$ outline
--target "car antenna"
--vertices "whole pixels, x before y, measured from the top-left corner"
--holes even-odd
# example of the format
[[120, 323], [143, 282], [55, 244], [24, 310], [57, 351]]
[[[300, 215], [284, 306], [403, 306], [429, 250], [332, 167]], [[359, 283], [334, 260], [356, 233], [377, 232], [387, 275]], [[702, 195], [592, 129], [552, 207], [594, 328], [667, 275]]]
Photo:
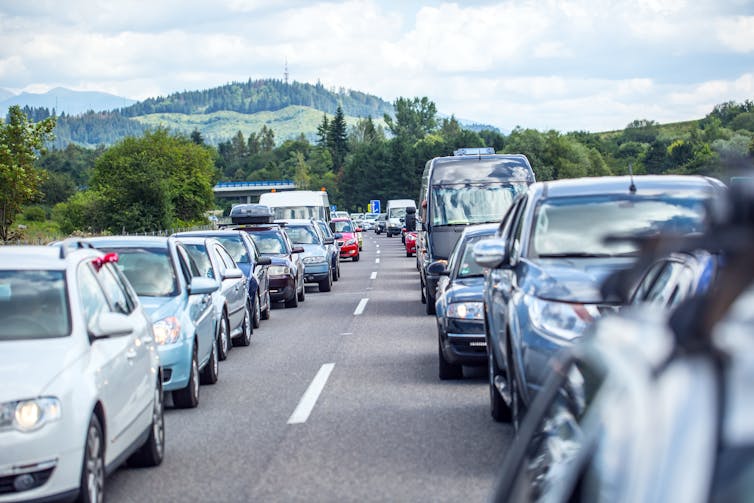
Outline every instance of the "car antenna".
[[636, 193], [637, 189], [634, 183], [633, 174], [632, 163], [629, 163], [628, 170], [629, 168], [630, 182], [629, 190], [632, 194]]

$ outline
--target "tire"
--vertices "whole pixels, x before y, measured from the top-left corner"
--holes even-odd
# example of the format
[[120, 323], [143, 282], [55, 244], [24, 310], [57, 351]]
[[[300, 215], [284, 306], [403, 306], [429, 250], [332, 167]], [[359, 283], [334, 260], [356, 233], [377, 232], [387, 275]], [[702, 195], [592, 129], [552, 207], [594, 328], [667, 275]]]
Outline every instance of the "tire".
[[172, 394], [173, 401], [176, 406], [180, 408], [195, 408], [199, 402], [199, 374], [196, 348], [194, 348], [188, 385], [185, 388], [173, 391]]
[[360, 254], [358, 254], [352, 258], [353, 263], [354, 262], [358, 262], [360, 259]]
[[78, 501], [85, 503], [100, 503], [104, 501], [105, 479], [104, 441], [102, 427], [97, 416], [93, 414], [88, 425], [84, 449], [84, 454], [80, 482]]
[[507, 382], [511, 393], [511, 402], [509, 410], [509, 420], [513, 424], [515, 432], [519, 430], [521, 423], [526, 412], [526, 409], [523, 403], [519, 389], [519, 385], [511, 358], [510, 345], [508, 351], [509, 354], [508, 359], [509, 363], [508, 380]]
[[266, 298], [266, 305], [265, 309], [261, 312], [261, 319], [265, 320], [269, 320], [270, 318], [271, 305], [271, 301], [269, 293], [269, 289], [268, 289], [265, 296]]
[[231, 348], [232, 342], [230, 337], [229, 322], [226, 313], [223, 311], [218, 328], [219, 332], [216, 338], [218, 342], [218, 351], [217, 355], [219, 360], [223, 361], [226, 359]]
[[461, 365], [450, 364], [445, 358], [442, 349], [442, 339], [438, 332], [438, 372], [440, 380], [455, 380], [463, 378], [463, 370]]
[[261, 323], [261, 300], [258, 293], [257, 293], [253, 307], [252, 314], [252, 323], [253, 329], [259, 328]]
[[302, 279], [301, 284], [301, 289], [300, 293], [298, 293], [297, 297], [299, 302], [304, 302], [305, 300], [306, 295], [305, 288], [305, 283]]
[[157, 466], [161, 464], [164, 457], [164, 412], [163, 393], [161, 376], [158, 376], [157, 384], [153, 401], [153, 414], [151, 431], [148, 438], [145, 442], [128, 460], [128, 465], [138, 467]]
[[219, 346], [217, 338], [214, 338], [208, 362], [202, 370], [200, 377], [200, 382], [203, 384], [215, 384], [218, 379], [219, 369], [218, 346]]
[[328, 273], [328, 278], [319, 282], [319, 288], [320, 292], [327, 292], [331, 291], [332, 285], [332, 275]]
[[332, 278], [333, 282], [337, 282], [339, 280], [340, 274], [340, 270], [339, 263], [337, 263], [333, 266], [332, 271]]
[[423, 282], [421, 282], [420, 287], [421, 297], [420, 299], [422, 304], [426, 304], [426, 301], [425, 290]]
[[407, 251], [406, 253], [406, 257], [411, 257], [412, 255], [412, 253]]
[[510, 421], [512, 416], [510, 407], [506, 403], [498, 391], [494, 384], [495, 378], [501, 376], [494, 353], [493, 347], [488, 346], [488, 373], [490, 404], [490, 412], [493, 419], [497, 422], [505, 422]]
[[424, 296], [426, 301], [425, 304], [425, 311], [427, 315], [431, 315], [436, 314], [435, 303], [435, 299], [431, 296], [430, 296], [428, 291], [428, 287], [425, 286], [424, 290]]
[[288, 308], [294, 308], [298, 307], [299, 303], [298, 296], [296, 289], [294, 289], [294, 295], [289, 299], [285, 301], [285, 307]]
[[252, 329], [251, 324], [251, 315], [247, 301], [245, 308], [244, 318], [242, 326], [242, 331], [241, 336], [234, 340], [234, 345], [243, 346], [249, 346], [251, 342]]

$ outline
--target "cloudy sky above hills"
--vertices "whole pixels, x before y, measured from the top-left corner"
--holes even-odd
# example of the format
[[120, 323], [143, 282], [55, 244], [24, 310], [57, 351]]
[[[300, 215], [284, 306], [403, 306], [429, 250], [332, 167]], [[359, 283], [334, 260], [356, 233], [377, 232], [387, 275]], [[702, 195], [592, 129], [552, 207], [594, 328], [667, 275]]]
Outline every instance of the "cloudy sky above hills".
[[666, 122], [701, 118], [718, 102], [754, 99], [754, 0], [529, 0], [444, 2], [400, 0], [361, 0], [334, 2], [243, 0], [176, 0], [113, 2], [82, 0], [6, 0], [0, 3], [0, 87], [17, 92], [43, 92], [58, 86], [107, 92], [137, 100], [184, 90], [206, 89], [232, 81], [282, 76], [287, 58], [290, 79], [369, 92], [391, 101], [400, 96], [429, 96], [443, 113], [493, 124], [507, 131], [517, 126], [545, 129], [598, 131], [622, 128], [632, 120], [642, 118]]

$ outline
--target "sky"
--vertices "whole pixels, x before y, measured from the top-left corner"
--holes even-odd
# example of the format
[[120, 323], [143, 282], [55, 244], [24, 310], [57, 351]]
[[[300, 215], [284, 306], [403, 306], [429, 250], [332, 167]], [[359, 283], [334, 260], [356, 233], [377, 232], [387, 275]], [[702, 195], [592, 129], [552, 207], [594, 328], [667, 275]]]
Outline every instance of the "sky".
[[637, 118], [665, 123], [702, 118], [721, 102], [754, 99], [754, 0], [528, 0], [441, 2], [437, 1], [365, 0], [314, 2], [294, 0], [136, 0], [132, 1], [54, 0], [1, 0], [0, 5], [0, 87], [14, 92], [43, 92], [59, 86], [77, 90], [101, 91], [138, 100], [185, 90], [207, 89], [235, 81], [263, 78], [283, 78], [286, 60], [290, 79], [371, 93], [391, 102], [400, 97], [428, 96], [441, 113], [496, 126], [505, 132], [517, 127], [563, 131], [601, 131], [621, 129]]

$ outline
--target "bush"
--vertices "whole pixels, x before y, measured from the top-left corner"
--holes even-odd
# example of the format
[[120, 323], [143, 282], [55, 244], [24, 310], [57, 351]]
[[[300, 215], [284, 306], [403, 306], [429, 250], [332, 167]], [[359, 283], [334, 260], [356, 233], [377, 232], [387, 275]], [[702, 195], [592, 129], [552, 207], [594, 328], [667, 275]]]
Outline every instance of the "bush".
[[31, 222], [44, 222], [47, 217], [46, 213], [44, 209], [38, 206], [31, 206], [24, 209], [23, 216], [24, 221]]

